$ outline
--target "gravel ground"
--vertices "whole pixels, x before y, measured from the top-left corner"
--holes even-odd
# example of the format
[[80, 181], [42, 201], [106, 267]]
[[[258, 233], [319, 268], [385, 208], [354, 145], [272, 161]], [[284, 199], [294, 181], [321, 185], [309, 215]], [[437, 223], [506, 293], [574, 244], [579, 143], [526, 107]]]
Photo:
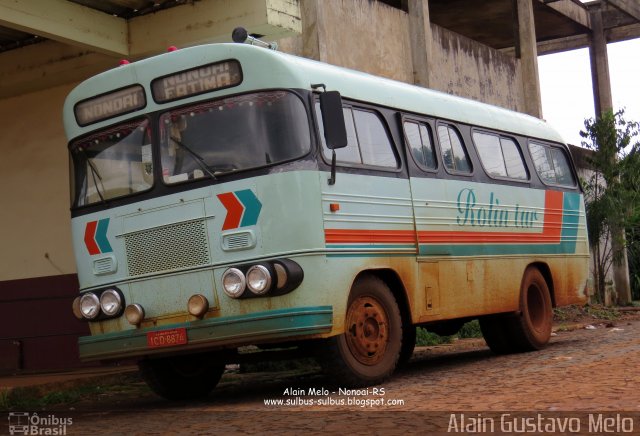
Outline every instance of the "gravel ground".
[[466, 427], [472, 418], [483, 418], [486, 425], [494, 422], [498, 434], [500, 415], [507, 410], [511, 416], [535, 417], [541, 414], [544, 419], [574, 419], [573, 423], [582, 422], [580, 434], [606, 434], [605, 421], [589, 420], [588, 414], [607, 413], [611, 420], [613, 434], [622, 434], [632, 425], [632, 435], [640, 432], [640, 321], [636, 316], [611, 323], [594, 324], [592, 329], [558, 330], [547, 348], [538, 352], [501, 356], [493, 355], [481, 339], [459, 340], [450, 345], [418, 348], [407, 367], [381, 386], [359, 391], [331, 390], [329, 380], [314, 368], [301, 371], [250, 374], [226, 373], [218, 387], [206, 400], [195, 403], [170, 403], [156, 397], [136, 378], [126, 389], [106, 392], [70, 405], [57, 405], [50, 414], [73, 417], [73, 425], [67, 427], [67, 434], [237, 434], [241, 433], [316, 434], [433, 434], [459, 430], [483, 433], [488, 429]]

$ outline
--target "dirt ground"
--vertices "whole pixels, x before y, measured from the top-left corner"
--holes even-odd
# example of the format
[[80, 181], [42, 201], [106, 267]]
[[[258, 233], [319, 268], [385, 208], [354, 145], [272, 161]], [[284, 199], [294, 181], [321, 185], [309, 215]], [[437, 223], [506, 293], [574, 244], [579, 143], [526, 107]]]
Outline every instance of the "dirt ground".
[[237, 434], [241, 433], [328, 434], [431, 434], [452, 432], [452, 416], [464, 415], [467, 425], [474, 416], [498, 420], [505, 410], [511, 415], [555, 417], [562, 416], [582, 420], [581, 434], [606, 434], [606, 427], [589, 428], [587, 414], [605, 412], [619, 423], [612, 434], [622, 434], [632, 424], [632, 434], [640, 434], [640, 314], [636, 312], [616, 321], [598, 321], [589, 323], [593, 328], [576, 328], [571, 317], [558, 327], [548, 347], [542, 351], [504, 356], [493, 355], [481, 339], [459, 340], [450, 345], [418, 348], [409, 364], [389, 381], [375, 388], [347, 392], [329, 388], [331, 382], [314, 367], [303, 371], [245, 374], [232, 371], [226, 373], [220, 384], [206, 400], [195, 403], [170, 403], [155, 396], [136, 377], [131, 375], [119, 389], [109, 389], [72, 404], [59, 404], [46, 413], [73, 417], [73, 425], [68, 427], [67, 434]]

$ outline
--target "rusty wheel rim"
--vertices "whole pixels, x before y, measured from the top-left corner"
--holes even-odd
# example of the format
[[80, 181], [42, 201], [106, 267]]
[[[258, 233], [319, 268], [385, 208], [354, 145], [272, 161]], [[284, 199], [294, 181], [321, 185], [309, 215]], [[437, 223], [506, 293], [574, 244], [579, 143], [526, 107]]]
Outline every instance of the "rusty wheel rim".
[[359, 362], [366, 365], [375, 365], [384, 357], [387, 346], [389, 335], [388, 336], [389, 323], [388, 316], [382, 304], [372, 297], [363, 296], [358, 298], [351, 303], [347, 315], [346, 324], [347, 330], [345, 334], [347, 345], [351, 353], [355, 358]]

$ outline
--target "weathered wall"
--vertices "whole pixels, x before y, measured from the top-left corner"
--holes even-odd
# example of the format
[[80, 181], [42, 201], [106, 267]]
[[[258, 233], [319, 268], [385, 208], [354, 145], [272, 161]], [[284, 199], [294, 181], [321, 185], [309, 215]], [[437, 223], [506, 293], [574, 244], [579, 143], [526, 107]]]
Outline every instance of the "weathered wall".
[[333, 0], [329, 2], [323, 2], [321, 10], [325, 30], [324, 43], [327, 57], [322, 61], [405, 82], [413, 82], [410, 46], [408, 30], [408, 17], [406, 13], [383, 3], [366, 0]]
[[432, 24], [433, 43], [432, 48], [433, 67], [430, 76], [430, 84], [432, 88], [445, 92], [504, 107], [518, 111], [523, 111], [524, 98], [522, 88], [522, 78], [519, 60], [483, 45], [463, 36], [436, 25]]
[[[302, 2], [303, 35], [279, 41], [281, 51], [314, 58], [329, 63], [413, 84], [413, 70], [409, 29], [409, 18], [407, 13], [382, 3], [365, 0], [336, 0], [326, 1], [318, 0]], [[431, 88], [444, 92], [520, 111], [524, 108], [520, 60], [436, 25], [432, 24], [432, 50], [429, 80]]]
[[48, 90], [0, 100], [0, 117], [3, 127], [0, 137], [0, 148], [2, 155], [0, 162], [0, 196], [3, 204], [0, 210], [0, 281], [64, 274], [75, 273], [75, 264], [72, 256], [69, 207], [68, 157], [61, 116], [63, 101], [73, 85], [66, 85]]
[[412, 82], [412, 68], [407, 14], [399, 9], [391, 7], [383, 3], [366, 0], [309, 0], [301, 3], [303, 35], [282, 39], [278, 42], [280, 50], [288, 53], [306, 57], [368, 73], [406, 82]]

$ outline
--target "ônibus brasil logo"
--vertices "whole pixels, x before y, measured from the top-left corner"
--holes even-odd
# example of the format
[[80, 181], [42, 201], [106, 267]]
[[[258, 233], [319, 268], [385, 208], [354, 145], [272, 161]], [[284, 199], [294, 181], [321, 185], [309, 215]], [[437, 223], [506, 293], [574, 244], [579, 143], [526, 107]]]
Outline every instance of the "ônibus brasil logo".
[[247, 189], [243, 190], [218, 194], [218, 198], [227, 211], [227, 214], [221, 230], [228, 230], [242, 227], [251, 226], [256, 224], [262, 207], [261, 203], [252, 190]]
[[73, 418], [60, 418], [54, 415], [39, 416], [37, 413], [21, 412], [10, 412], [8, 416], [9, 430], [10, 435], [67, 435], [67, 427], [73, 425]]

